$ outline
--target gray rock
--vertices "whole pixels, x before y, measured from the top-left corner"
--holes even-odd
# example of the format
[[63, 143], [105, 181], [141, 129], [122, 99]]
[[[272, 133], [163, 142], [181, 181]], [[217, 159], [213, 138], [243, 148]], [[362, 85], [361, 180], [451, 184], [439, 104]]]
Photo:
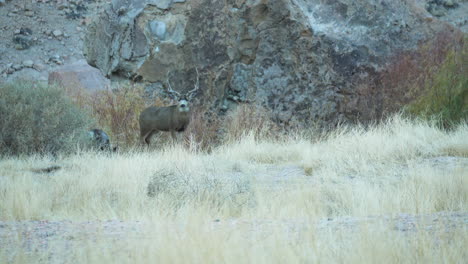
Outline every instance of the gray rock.
[[7, 67], [6, 72], [7, 74], [11, 74], [15, 72], [16, 70], [12, 67], [8, 68]]
[[45, 70], [45, 65], [41, 63], [34, 63], [33, 68], [38, 71], [40, 72]]
[[445, 6], [451, 8], [449, 7], [454, 7], [455, 5], [455, 3], [451, 0], [445, 0], [443, 4]]
[[13, 43], [15, 44], [15, 49], [19, 50], [23, 50], [28, 49], [34, 44], [34, 40], [31, 37], [22, 35], [15, 35], [13, 39]]
[[447, 24], [438, 20], [429, 21], [420, 2], [408, 6], [404, 1], [352, 0], [336, 0], [332, 1], [312, 0], [215, 1], [207, 0], [194, 1], [152, 0], [115, 0], [89, 25], [84, 41], [84, 54], [89, 64], [98, 68], [106, 75], [119, 74], [128, 78], [141, 77], [143, 81], [163, 84], [166, 88], [168, 79], [175, 90], [183, 92], [189, 90], [197, 80], [196, 68], [200, 73], [200, 85], [203, 95], [211, 95], [200, 99], [201, 103], [214, 105], [219, 110], [226, 98], [253, 101], [270, 109], [279, 121], [287, 124], [295, 120], [306, 124], [315, 120], [328, 124], [344, 120], [368, 120], [381, 117], [387, 111], [382, 105], [382, 100], [391, 101], [404, 96], [404, 90], [388, 95], [386, 90], [362, 91], [356, 84], [382, 72], [394, 55], [416, 50], [421, 42], [433, 40], [439, 32], [449, 32]]
[[54, 37], [61, 37], [63, 34], [63, 32], [59, 30], [54, 30], [52, 33]]
[[160, 21], [152, 21], [149, 23], [149, 27], [150, 29], [152, 34], [156, 39], [163, 40], [165, 39], [166, 29], [166, 25], [164, 22]]
[[24, 67], [20, 64], [14, 64], [12, 67], [13, 69], [17, 71], [18, 70], [20, 70]]
[[67, 1], [63, 1], [61, 2], [57, 5], [57, 9], [60, 10], [62, 10], [68, 8], [68, 3]]
[[24, 62], [22, 63], [24, 67], [28, 67], [29, 68], [33, 67], [34, 63], [32, 60], [24, 60], [26, 61], [22, 61]]
[[173, 2], [173, 0], [148, 0], [148, 4], [153, 5], [161, 9], [169, 9]]
[[49, 84], [53, 84], [73, 90], [83, 90], [94, 91], [105, 90], [110, 87], [110, 81], [103, 76], [101, 72], [97, 69], [92, 67], [86, 63], [87, 62], [83, 60], [69, 65], [65, 65], [49, 73], [49, 77], [48, 80]]

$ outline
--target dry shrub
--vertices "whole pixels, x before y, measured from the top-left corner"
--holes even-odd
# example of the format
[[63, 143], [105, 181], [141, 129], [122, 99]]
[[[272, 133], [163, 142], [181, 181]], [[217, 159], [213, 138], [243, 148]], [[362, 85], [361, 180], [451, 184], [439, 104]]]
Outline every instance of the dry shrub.
[[394, 57], [389, 59], [389, 63], [384, 71], [374, 74], [367, 80], [357, 85], [358, 89], [362, 95], [357, 106], [360, 116], [370, 119], [382, 118], [385, 114], [396, 112], [428, 92], [428, 91], [437, 81], [437, 75], [443, 67], [444, 63], [451, 53], [460, 54], [464, 43], [463, 37], [457, 33], [448, 30], [438, 34], [433, 38], [422, 44], [415, 50], [398, 53]]
[[[449, 54], [455, 49], [459, 49], [463, 44], [463, 39], [459, 35], [447, 32], [441, 32], [432, 40], [420, 46], [418, 50], [401, 53], [394, 57], [384, 73], [381, 76], [381, 85], [384, 90], [410, 91], [408, 99], [414, 96], [418, 96], [426, 84], [434, 80], [434, 75], [441, 67]], [[407, 88], [404, 90], [401, 88]]]
[[195, 150], [210, 151], [214, 146], [218, 145], [221, 139], [220, 132], [221, 122], [218, 115], [213, 111], [202, 107], [198, 107], [192, 110], [190, 123], [185, 133], [185, 141], [188, 145], [190, 149]]
[[429, 118], [437, 117], [441, 126], [446, 127], [453, 127], [453, 125], [468, 119], [468, 76], [467, 72], [468, 50], [468, 45], [464, 43], [462, 51], [458, 53], [455, 49], [450, 50], [448, 55], [441, 67], [424, 85], [424, 93], [407, 108], [408, 112], [412, 114]]
[[98, 122], [104, 127], [108, 127], [110, 130], [110, 134], [114, 140], [124, 145], [129, 146], [137, 143], [139, 138], [139, 131], [138, 116], [145, 106], [142, 87], [131, 85], [127, 85], [119, 88], [112, 92], [106, 91], [99, 94], [94, 98], [92, 108]]
[[265, 108], [257, 105], [241, 104], [226, 117], [224, 121], [225, 137], [226, 141], [236, 141], [249, 134], [253, 134], [256, 139], [261, 139], [276, 136], [280, 134], [279, 127], [271, 120], [271, 112]]
[[90, 110], [99, 127], [109, 134], [113, 143], [117, 144], [121, 147], [129, 147], [134, 145], [138, 142], [139, 136], [139, 131], [138, 116], [145, 106], [144, 93], [143, 87], [135, 84], [124, 84], [112, 90], [101, 91], [92, 93], [82, 90], [67, 91], [68, 93], [81, 108]]

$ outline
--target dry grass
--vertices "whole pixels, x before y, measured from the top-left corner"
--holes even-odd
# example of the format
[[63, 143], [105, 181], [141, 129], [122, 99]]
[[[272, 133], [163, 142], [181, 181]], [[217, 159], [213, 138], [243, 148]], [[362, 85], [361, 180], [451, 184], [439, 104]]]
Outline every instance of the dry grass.
[[[466, 226], [428, 231], [423, 229], [413, 233], [395, 231], [392, 225], [360, 225], [358, 231], [336, 228], [318, 230], [314, 224], [320, 219], [406, 213], [418, 215], [447, 211], [468, 212], [468, 170], [464, 157], [468, 156], [468, 124], [463, 124], [448, 132], [427, 121], [412, 121], [396, 116], [383, 124], [366, 129], [358, 127], [338, 129], [317, 141], [295, 136], [279, 141], [259, 139], [252, 133], [215, 148], [209, 153], [192, 150], [181, 145], [171, 146], [152, 152], [132, 152], [109, 156], [83, 153], [55, 160], [45, 157], [8, 158], [0, 161], [0, 220], [7, 221], [48, 219], [77, 221], [119, 219], [127, 221], [140, 220], [151, 224], [143, 237], [131, 237], [118, 241], [109, 241], [99, 235], [96, 243], [86, 239], [81, 247], [73, 249], [67, 260], [86, 263], [188, 263], [382, 263], [463, 263], [467, 256], [464, 249], [468, 247], [468, 231]], [[296, 233], [279, 226], [273, 226], [261, 233], [241, 225], [234, 228], [212, 228], [214, 219], [248, 221], [303, 221], [309, 228]], [[13, 262], [28, 263], [33, 255], [35, 260], [48, 252], [30, 253], [20, 250]], [[50, 174], [37, 174], [31, 170], [59, 163], [62, 169]], [[147, 195], [150, 181], [153, 186], [151, 197]], [[7, 253], [0, 251], [0, 261]], [[446, 158], [455, 154], [460, 158]]]

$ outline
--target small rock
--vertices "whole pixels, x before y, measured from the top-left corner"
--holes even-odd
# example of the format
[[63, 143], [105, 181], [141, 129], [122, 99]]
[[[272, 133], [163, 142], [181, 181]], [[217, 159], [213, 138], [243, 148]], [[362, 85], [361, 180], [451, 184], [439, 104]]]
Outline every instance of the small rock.
[[22, 50], [30, 48], [33, 44], [33, 40], [29, 37], [20, 35], [16, 35], [13, 39], [13, 41], [15, 44], [15, 49], [20, 50]]
[[23, 61], [23, 66], [26, 67], [30, 68], [33, 67], [34, 63], [32, 60], [27, 60]]
[[23, 66], [19, 64], [15, 64], [11, 67], [15, 70], [20, 70], [24, 67]]
[[52, 30], [46, 30], [44, 33], [49, 36], [52, 34]]
[[51, 62], [55, 63], [59, 65], [63, 64], [63, 63], [60, 56], [59, 55], [55, 55], [49, 58], [49, 62]]
[[30, 28], [22, 27], [20, 29], [20, 34], [25, 35], [32, 35], [32, 30]]
[[11, 74], [15, 72], [16, 70], [12, 67], [13, 68], [8, 68], [6, 71], [7, 74]]
[[79, 32], [83, 31], [82, 30], [82, 28], [78, 26], [77, 28], [76, 26], [76, 30]]
[[452, 0], [446, 0], [443, 5], [446, 7], [454, 7], [455, 4], [454, 3]]
[[20, 30], [18, 29], [14, 31], [15, 36], [16, 35], [20, 34]]
[[58, 30], [54, 30], [52, 33], [55, 37], [59, 37], [63, 35], [62, 31]]
[[44, 65], [40, 63], [34, 63], [33, 68], [34, 69], [40, 72], [44, 70], [45, 69], [45, 65]]
[[24, 14], [29, 17], [35, 16], [34, 15], [34, 11], [25, 11]]
[[57, 6], [58, 11], [59, 10], [64, 10], [62, 9], [68, 8], [68, 3], [66, 2], [62, 2], [61, 4], [60, 2]]

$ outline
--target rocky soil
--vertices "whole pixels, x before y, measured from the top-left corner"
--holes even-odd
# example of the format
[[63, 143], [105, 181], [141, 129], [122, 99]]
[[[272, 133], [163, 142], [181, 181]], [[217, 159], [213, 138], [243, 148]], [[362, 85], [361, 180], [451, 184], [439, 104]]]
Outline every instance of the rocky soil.
[[10, 81], [18, 78], [22, 78], [47, 82], [49, 73], [61, 65], [70, 64], [84, 59], [82, 51], [83, 40], [86, 29], [92, 18], [108, 1], [102, 0], [95, 1], [87, 0], [35, 0], [31, 1], [22, 0], [18, 1], [4, 1], [0, 6], [0, 26], [2, 33], [0, 40], [0, 75], [3, 81]]

